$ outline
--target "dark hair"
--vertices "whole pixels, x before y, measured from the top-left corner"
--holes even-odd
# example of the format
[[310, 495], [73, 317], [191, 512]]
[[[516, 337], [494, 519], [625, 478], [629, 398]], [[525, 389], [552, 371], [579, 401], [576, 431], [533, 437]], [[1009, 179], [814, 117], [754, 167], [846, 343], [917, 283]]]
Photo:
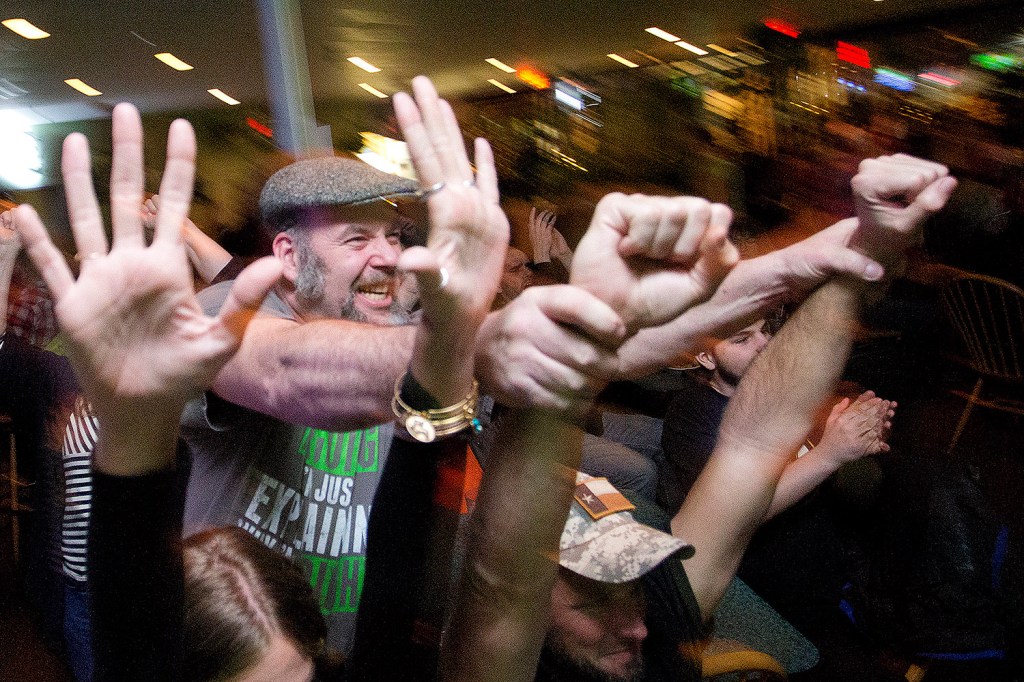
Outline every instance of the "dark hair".
[[222, 680], [235, 676], [260, 661], [274, 636], [281, 635], [290, 641], [300, 653], [317, 663], [323, 652], [327, 630], [311, 588], [298, 567], [289, 559], [271, 550], [239, 527], [221, 527], [191, 536], [184, 544], [185, 592], [184, 634], [184, 680]]

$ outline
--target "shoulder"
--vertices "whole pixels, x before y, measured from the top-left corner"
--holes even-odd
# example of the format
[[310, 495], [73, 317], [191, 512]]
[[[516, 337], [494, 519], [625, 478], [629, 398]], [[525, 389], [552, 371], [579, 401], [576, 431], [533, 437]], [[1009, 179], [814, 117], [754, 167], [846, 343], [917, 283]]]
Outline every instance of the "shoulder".
[[[197, 298], [204, 311], [208, 315], [213, 315], [217, 313], [227, 298], [233, 284], [235, 280], [219, 281], [204, 289], [197, 294]], [[297, 320], [295, 314], [275, 290], [271, 290], [261, 306], [260, 314], [266, 316], [293, 320]]]

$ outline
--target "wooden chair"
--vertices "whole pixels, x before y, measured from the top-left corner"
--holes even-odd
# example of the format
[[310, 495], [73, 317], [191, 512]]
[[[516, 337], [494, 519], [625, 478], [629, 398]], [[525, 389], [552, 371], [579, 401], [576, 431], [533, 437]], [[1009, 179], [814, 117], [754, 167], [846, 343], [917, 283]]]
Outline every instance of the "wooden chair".
[[967, 403], [947, 448], [947, 453], [953, 453], [974, 407], [978, 406], [1024, 416], [1024, 402], [1004, 396], [993, 395], [982, 397], [982, 389], [986, 378], [1008, 383], [1024, 384], [1024, 290], [1012, 284], [996, 278], [972, 273], [966, 273], [944, 285], [939, 292], [946, 315], [962, 343], [967, 355], [962, 361], [978, 375], [972, 392], [952, 391], [965, 399]]

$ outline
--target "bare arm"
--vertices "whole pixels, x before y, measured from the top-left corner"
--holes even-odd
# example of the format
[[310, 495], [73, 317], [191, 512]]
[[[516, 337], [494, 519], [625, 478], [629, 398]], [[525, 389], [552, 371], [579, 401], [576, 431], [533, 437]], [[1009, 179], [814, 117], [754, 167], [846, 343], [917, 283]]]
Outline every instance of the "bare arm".
[[[729, 404], [713, 455], [672, 523], [673, 532], [693, 543], [698, 552], [685, 566], [704, 617], [712, 613], [735, 572], [752, 534], [768, 512], [779, 481], [793, 453], [811, 429], [814, 414], [833, 389], [846, 363], [862, 298], [883, 290], [850, 278], [835, 278], [822, 286], [809, 297], [750, 368]], [[944, 205], [955, 185], [943, 166], [903, 156], [864, 161], [852, 184], [858, 205], [858, 228], [849, 243], [876, 261], [894, 264], [916, 239], [926, 218]]]
[[[199, 276], [208, 285], [232, 259], [231, 254], [205, 233], [187, 216], [183, 221], [182, 228], [183, 241], [187, 251], [190, 262]], [[148, 231], [152, 231], [159, 208], [160, 195], [153, 195], [142, 206], [142, 216], [144, 225]]]
[[21, 248], [21, 240], [14, 223], [14, 214], [11, 210], [0, 213], [0, 337], [6, 332], [7, 324], [7, 315], [10, 286], [14, 270], [16, 258]]

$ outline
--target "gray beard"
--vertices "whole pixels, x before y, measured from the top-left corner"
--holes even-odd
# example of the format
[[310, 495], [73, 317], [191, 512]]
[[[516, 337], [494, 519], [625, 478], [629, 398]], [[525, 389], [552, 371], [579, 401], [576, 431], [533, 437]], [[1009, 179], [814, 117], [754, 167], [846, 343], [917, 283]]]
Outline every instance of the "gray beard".
[[642, 682], [645, 678], [645, 671], [643, 666], [632, 675], [625, 677], [614, 675], [601, 670], [589, 662], [578, 658], [569, 653], [558, 639], [549, 632], [540, 657], [540, 667], [548, 673], [551, 679], [568, 682]]

